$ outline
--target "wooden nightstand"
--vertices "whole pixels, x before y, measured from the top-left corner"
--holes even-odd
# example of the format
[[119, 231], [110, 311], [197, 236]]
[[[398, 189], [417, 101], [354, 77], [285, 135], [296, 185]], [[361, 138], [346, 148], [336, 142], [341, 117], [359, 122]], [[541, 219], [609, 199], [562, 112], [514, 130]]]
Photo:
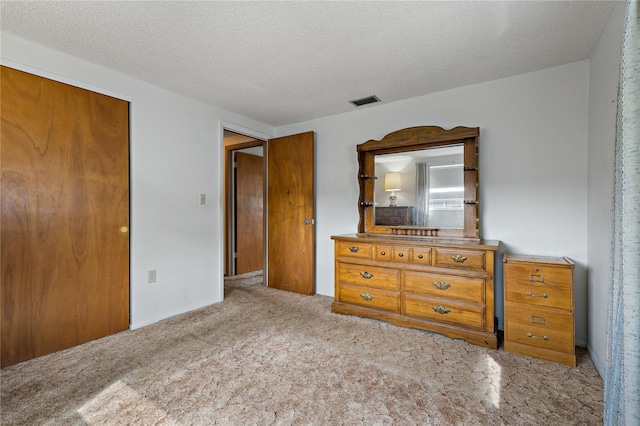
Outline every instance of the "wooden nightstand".
[[566, 257], [548, 257], [505, 254], [503, 259], [504, 273], [504, 351], [527, 355], [575, 367], [576, 363], [575, 351], [573, 273], [575, 264]]

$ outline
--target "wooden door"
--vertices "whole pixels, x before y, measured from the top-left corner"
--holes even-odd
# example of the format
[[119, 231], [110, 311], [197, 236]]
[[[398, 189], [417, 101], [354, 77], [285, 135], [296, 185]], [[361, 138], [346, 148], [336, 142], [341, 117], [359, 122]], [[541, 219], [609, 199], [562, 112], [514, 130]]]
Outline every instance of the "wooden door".
[[2, 120], [0, 149], [1, 189], [0, 246], [1, 254], [1, 363], [3, 367], [127, 329], [129, 325], [128, 144], [128, 102], [8, 68], [1, 67], [1, 114]]
[[238, 152], [236, 156], [236, 183], [235, 187], [236, 193], [236, 251], [237, 255], [236, 262], [236, 273], [241, 274], [263, 269], [264, 259], [264, 234], [263, 230], [264, 210], [264, 158], [259, 156]]
[[315, 263], [315, 242], [314, 147], [314, 132], [309, 132], [275, 139], [267, 141], [267, 161], [268, 189], [267, 193], [268, 217], [267, 245], [268, 249], [267, 280], [268, 286], [280, 289], [309, 295], [314, 293]]

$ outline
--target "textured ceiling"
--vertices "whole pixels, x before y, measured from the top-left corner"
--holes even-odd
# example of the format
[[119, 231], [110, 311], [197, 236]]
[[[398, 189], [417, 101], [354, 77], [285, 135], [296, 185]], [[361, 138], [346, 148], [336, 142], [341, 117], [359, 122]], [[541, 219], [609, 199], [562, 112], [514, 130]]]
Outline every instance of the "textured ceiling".
[[355, 110], [347, 101], [375, 94], [385, 103], [545, 68], [588, 58], [615, 6], [615, 2], [403, 2], [389, 1], [367, 2], [143, 2], [139, 1], [59, 2], [1, 2], [1, 30], [21, 37], [273, 126], [278, 126]]

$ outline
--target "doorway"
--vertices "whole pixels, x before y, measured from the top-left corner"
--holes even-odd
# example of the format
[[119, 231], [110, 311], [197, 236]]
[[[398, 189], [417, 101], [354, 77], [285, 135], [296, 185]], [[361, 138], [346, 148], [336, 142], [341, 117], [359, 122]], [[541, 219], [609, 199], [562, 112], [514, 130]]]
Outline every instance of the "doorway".
[[[256, 139], [225, 130], [224, 143], [225, 153], [225, 276], [233, 276], [244, 270], [239, 265], [238, 256], [243, 256], [238, 250], [242, 232], [260, 233], [262, 237], [262, 268], [264, 285], [278, 289], [310, 295], [315, 293], [315, 133], [309, 132], [264, 140]], [[261, 233], [254, 219], [254, 225], [241, 226], [238, 217], [238, 204], [242, 198], [237, 193], [240, 188], [237, 181], [238, 159], [256, 155], [255, 147], [262, 147], [262, 214], [263, 227]], [[250, 250], [255, 251], [256, 238], [250, 238]], [[253, 177], [253, 188], [259, 185], [259, 178]], [[258, 159], [254, 159], [251, 168], [257, 168]]]

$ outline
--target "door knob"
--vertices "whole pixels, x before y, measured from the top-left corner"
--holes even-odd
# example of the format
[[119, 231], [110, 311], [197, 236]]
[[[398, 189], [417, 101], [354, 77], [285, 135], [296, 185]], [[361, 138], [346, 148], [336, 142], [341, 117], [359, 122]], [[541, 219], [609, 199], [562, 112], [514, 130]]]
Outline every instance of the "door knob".
[[123, 226], [120, 228], [120, 232], [125, 233], [128, 231], [128, 227], [127, 226]]

